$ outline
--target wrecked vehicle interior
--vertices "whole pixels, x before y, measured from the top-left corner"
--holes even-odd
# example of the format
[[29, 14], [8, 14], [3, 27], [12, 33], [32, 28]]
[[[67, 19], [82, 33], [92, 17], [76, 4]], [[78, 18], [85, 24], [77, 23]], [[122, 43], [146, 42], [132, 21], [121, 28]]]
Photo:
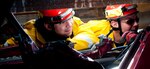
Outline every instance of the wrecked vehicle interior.
[[[104, 69], [142, 69], [149, 68], [150, 57], [148, 53], [149, 53], [150, 45], [150, 18], [150, 5], [150, 1], [148, 0], [97, 0], [64, 0], [66, 1], [60, 0], [10, 0], [4, 1], [2, 0], [4, 4], [5, 8], [1, 11], [0, 16], [0, 44], [5, 44], [5, 41], [10, 38], [14, 38], [16, 44], [3, 46], [5, 47], [0, 46], [0, 69], [11, 68], [18, 68], [16, 69], [25, 68], [32, 68], [32, 65], [35, 65], [33, 64], [39, 61], [35, 60], [32, 60], [36, 58], [35, 53], [37, 56], [39, 49], [33, 41], [24, 31], [22, 26], [24, 22], [25, 22], [31, 19], [39, 17], [38, 16], [38, 10], [46, 9], [65, 8], [74, 8], [75, 12], [76, 12], [75, 16], [77, 16], [81, 18], [84, 22], [86, 22], [93, 19], [100, 19], [104, 18], [104, 14], [103, 12], [106, 5], [117, 4], [130, 3], [139, 5], [138, 6], [139, 13], [138, 15], [140, 19], [139, 23], [140, 27], [138, 36], [136, 38], [133, 42], [133, 43], [125, 47], [124, 46], [116, 48], [114, 48], [110, 51], [108, 51], [106, 55], [98, 59], [93, 59], [104, 66]], [[83, 53], [92, 50], [92, 49], [88, 50], [86, 50], [80, 51]], [[92, 12], [96, 12], [92, 14], [91, 15]]]

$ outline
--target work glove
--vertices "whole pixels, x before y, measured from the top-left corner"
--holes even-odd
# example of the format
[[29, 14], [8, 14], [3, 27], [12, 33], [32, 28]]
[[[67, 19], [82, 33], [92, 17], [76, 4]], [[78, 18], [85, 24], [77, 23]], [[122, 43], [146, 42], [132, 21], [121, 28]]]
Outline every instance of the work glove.
[[127, 31], [122, 35], [121, 40], [120, 42], [123, 43], [127, 42], [126, 43], [126, 45], [128, 45], [132, 43], [135, 39], [138, 33], [136, 33], [132, 31]]
[[96, 49], [94, 51], [86, 53], [85, 55], [86, 55], [94, 59], [99, 58], [100, 58], [108, 52], [106, 51], [110, 51], [111, 50], [113, 46], [113, 42], [111, 38], [107, 37], [104, 35], [100, 35], [98, 38], [101, 40], [99, 42], [95, 44]]
[[97, 45], [96, 43], [96, 47], [97, 47], [99, 51], [99, 55], [102, 56], [108, 52], [106, 51], [110, 51], [111, 50], [113, 46], [113, 42], [111, 38], [107, 37], [104, 35], [100, 35], [99, 37], [100, 41]]

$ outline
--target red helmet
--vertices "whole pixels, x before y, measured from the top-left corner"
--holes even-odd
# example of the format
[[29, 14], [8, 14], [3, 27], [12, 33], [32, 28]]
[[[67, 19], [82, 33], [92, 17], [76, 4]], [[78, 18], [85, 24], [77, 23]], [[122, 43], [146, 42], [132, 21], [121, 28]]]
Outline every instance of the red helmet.
[[71, 8], [65, 8], [61, 9], [57, 9], [43, 10], [39, 11], [40, 13], [40, 17], [46, 19], [47, 19], [51, 22], [49, 23], [55, 23], [53, 24], [58, 23], [60, 23], [65, 21], [73, 17], [74, 13], [75, 14], [73, 9]]
[[105, 17], [108, 19], [118, 19], [118, 18], [126, 16], [131, 14], [136, 13], [138, 12], [136, 8], [137, 8], [137, 5], [133, 4], [119, 4], [117, 5], [108, 5], [105, 10]]

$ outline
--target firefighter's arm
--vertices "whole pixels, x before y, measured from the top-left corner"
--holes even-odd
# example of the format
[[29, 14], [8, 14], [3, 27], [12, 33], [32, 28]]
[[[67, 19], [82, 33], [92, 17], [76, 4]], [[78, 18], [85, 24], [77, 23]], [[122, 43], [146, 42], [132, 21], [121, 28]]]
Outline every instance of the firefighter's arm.
[[103, 56], [103, 55], [107, 53], [107, 51], [110, 51], [113, 46], [113, 41], [109, 38], [103, 35], [100, 35], [99, 38], [100, 39], [99, 42], [98, 42], [94, 45], [95, 47], [96, 48], [91, 51], [86, 52], [84, 53], [85, 55], [90, 57], [93, 58], [99, 58]]
[[77, 50], [83, 50], [90, 49], [98, 40], [98, 39], [95, 35], [94, 33], [90, 32], [84, 32], [86, 31], [82, 32], [78, 34], [71, 39], [71, 43], [72, 41], [74, 43], [74, 47], [72, 48], [75, 48]]

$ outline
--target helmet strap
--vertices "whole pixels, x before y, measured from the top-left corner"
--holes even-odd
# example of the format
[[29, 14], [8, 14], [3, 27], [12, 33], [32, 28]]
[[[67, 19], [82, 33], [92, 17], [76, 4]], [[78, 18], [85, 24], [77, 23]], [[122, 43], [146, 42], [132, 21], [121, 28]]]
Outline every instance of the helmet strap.
[[[112, 29], [112, 30], [116, 31], [119, 30], [119, 26], [118, 28], [114, 27], [111, 25]], [[108, 19], [111, 24], [111, 21], [117, 21], [118, 23], [117, 19]]]
[[[121, 37], [123, 33], [122, 30], [121, 26], [121, 22], [120, 18], [117, 19], [118, 25], [119, 27], [112, 30], [119, 30], [121, 32], [119, 33]], [[119, 42], [120, 43], [115, 42], [115, 45], [117, 46], [121, 46], [125, 43], [121, 43]]]
[[120, 32], [120, 36], [123, 34], [121, 26], [121, 22], [120, 18], [117, 19], [118, 23]]
[[118, 28], [112, 27], [112, 30], [116, 31], [119, 30], [120, 31], [120, 35], [124, 34], [123, 33], [122, 31], [120, 18], [116, 19], [117, 23], [118, 21], [118, 25], [119, 27]]
[[116, 30], [120, 30], [121, 29], [117, 28], [112, 27], [112, 29], [116, 31]]

